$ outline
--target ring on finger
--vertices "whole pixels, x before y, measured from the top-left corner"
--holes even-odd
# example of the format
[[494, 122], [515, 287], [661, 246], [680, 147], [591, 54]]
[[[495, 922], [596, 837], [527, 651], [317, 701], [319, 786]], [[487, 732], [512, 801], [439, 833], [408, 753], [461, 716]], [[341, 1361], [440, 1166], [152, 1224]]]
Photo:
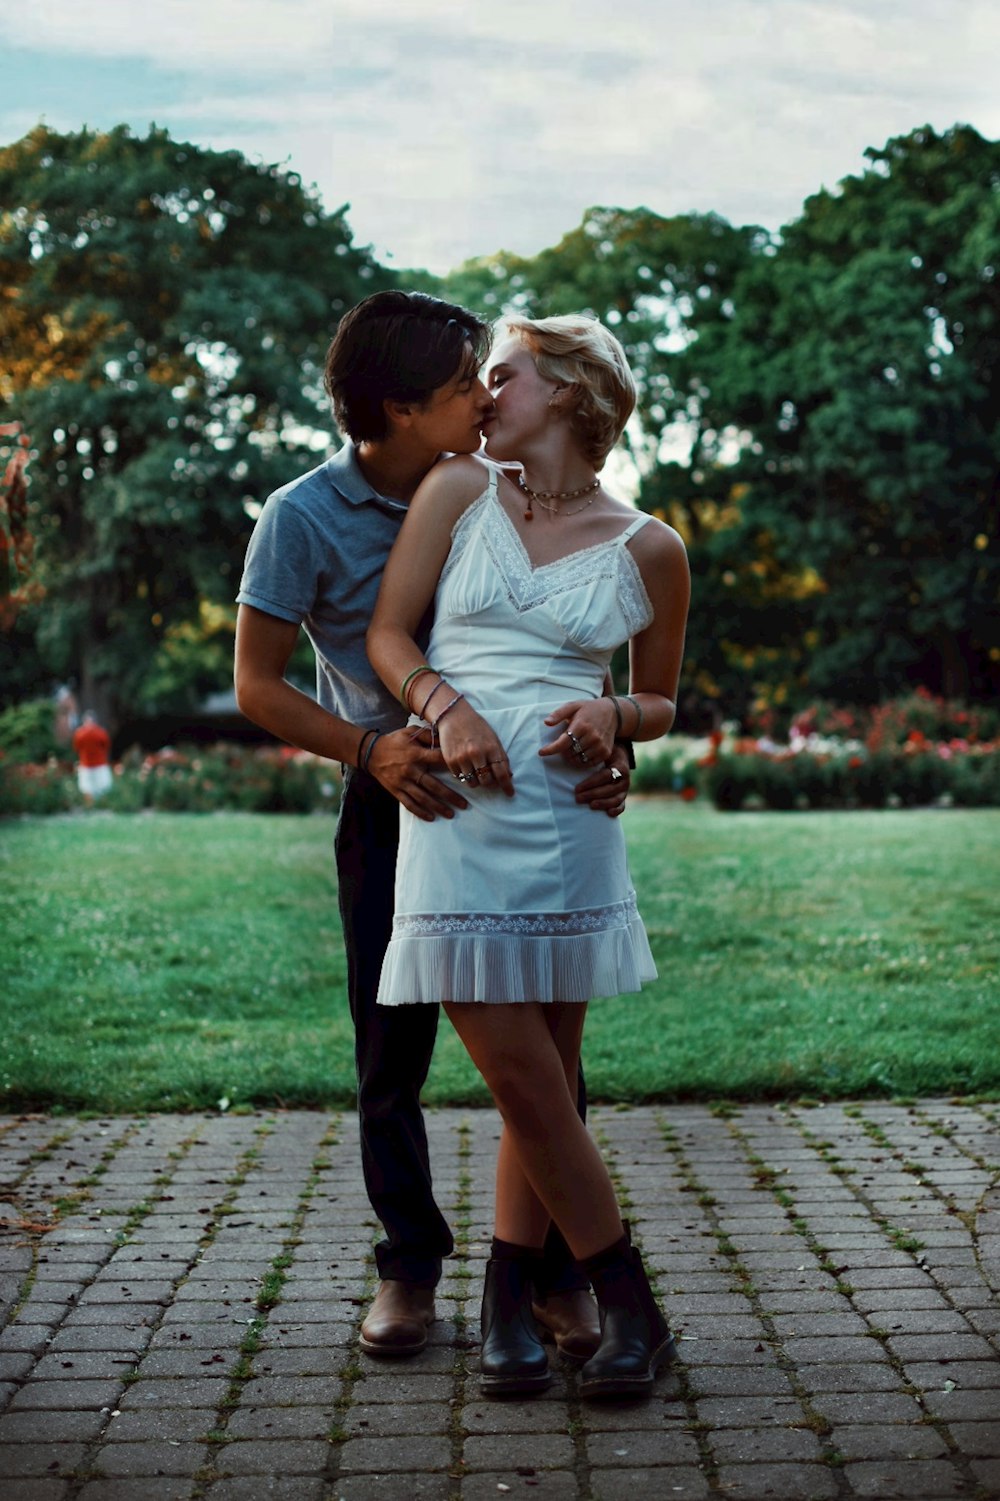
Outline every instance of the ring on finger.
[[475, 772], [460, 772], [456, 774], [456, 779], [463, 784], [472, 784], [476, 783], [478, 779]]
[[619, 769], [613, 766], [610, 771], [611, 780], [616, 783], [623, 780], [623, 775]]
[[567, 731], [568, 737], [574, 752], [578, 755], [582, 753], [582, 745], [580, 740], [571, 731]]

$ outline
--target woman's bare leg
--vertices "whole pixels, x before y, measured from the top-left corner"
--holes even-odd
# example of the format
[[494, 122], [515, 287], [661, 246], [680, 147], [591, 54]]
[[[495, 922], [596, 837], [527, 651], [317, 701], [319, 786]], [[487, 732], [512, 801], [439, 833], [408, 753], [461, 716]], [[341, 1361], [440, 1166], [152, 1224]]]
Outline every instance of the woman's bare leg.
[[[521, 1245], [542, 1249], [552, 1218], [526, 1177], [509, 1130], [505, 1125], [501, 1134], [496, 1169], [496, 1194], [495, 1233], [502, 1239]], [[581, 1043], [587, 1008], [586, 1004], [552, 1003], [541, 1008], [543, 1017], [561, 1059], [568, 1086], [572, 1092], [576, 1087]]]
[[[540, 1245], [545, 1233], [538, 1205], [557, 1223], [576, 1259], [594, 1254], [617, 1240], [623, 1232], [614, 1189], [602, 1159], [575, 1106], [576, 1066], [585, 1008], [566, 1005], [555, 1008], [532, 1003], [516, 1007], [516, 1026], [512, 1026], [510, 1005], [445, 1003], [445, 1010], [491, 1092], [504, 1121], [502, 1178], [498, 1160], [498, 1235], [517, 1244]], [[528, 1230], [531, 1239], [519, 1238]]]

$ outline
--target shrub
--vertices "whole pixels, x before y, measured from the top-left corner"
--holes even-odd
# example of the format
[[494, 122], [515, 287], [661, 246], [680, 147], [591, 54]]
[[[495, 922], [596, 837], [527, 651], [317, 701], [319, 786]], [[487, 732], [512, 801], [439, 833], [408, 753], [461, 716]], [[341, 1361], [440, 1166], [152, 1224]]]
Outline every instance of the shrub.
[[1000, 745], [993, 745], [958, 754], [945, 747], [857, 753], [819, 755], [808, 751], [735, 749], [714, 757], [703, 771], [705, 789], [718, 808], [731, 812], [755, 805], [777, 810], [800, 808], [882, 808], [888, 805], [914, 807], [947, 801], [964, 806], [1000, 805]]
[[54, 733], [54, 704], [49, 698], [20, 702], [0, 713], [0, 752], [6, 760], [22, 763], [46, 763], [59, 752]]
[[789, 726], [790, 743], [815, 735], [862, 742], [872, 751], [961, 740], [971, 744], [987, 744], [1000, 737], [1000, 709], [992, 705], [970, 705], [958, 700], [945, 700], [920, 687], [912, 693], [874, 707], [852, 708], [820, 701], [794, 715]]
[[[330, 763], [289, 748], [246, 749], [240, 746], [220, 744], [205, 750], [192, 747], [168, 748], [147, 756], [131, 750], [116, 767], [112, 789], [100, 800], [100, 807], [119, 813], [135, 813], [147, 808], [165, 812], [209, 812], [223, 808], [243, 811], [308, 813], [337, 807], [340, 780]], [[0, 764], [0, 814], [61, 812], [80, 804], [72, 766], [52, 761], [42, 765]]]
[[68, 764], [57, 762], [54, 758], [42, 764], [0, 762], [0, 817], [26, 814], [43, 815], [65, 812], [79, 804], [79, 797], [72, 768]]

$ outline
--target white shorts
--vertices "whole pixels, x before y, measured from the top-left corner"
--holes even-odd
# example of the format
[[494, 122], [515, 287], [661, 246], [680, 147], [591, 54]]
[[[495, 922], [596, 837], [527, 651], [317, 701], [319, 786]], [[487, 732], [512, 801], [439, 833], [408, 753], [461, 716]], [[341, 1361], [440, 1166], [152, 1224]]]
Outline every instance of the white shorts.
[[112, 785], [112, 773], [109, 765], [106, 764], [94, 767], [78, 766], [77, 773], [79, 790], [84, 796], [99, 797], [109, 790]]

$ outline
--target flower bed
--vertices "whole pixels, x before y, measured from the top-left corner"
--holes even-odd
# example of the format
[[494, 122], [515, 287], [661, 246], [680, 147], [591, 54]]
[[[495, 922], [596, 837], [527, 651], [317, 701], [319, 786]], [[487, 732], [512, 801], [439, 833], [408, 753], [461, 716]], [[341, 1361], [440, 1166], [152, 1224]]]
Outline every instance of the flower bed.
[[[172, 747], [147, 755], [139, 751], [129, 752], [114, 768], [114, 785], [98, 806], [116, 812], [138, 812], [148, 808], [162, 811], [205, 812], [226, 809], [247, 811], [308, 813], [337, 807], [341, 778], [332, 763], [288, 747], [249, 750], [235, 745], [221, 744], [206, 748]], [[0, 762], [0, 815], [58, 813], [82, 806], [73, 765], [52, 759], [43, 765]]]
[[639, 791], [670, 791], [688, 800], [704, 792], [722, 810], [944, 806], [1000, 806], [1000, 718], [994, 710], [966, 709], [922, 692], [866, 711], [818, 705], [793, 718], [785, 743], [762, 736], [741, 736], [731, 728], [698, 741], [671, 741], [667, 749], [640, 755], [632, 785]]

